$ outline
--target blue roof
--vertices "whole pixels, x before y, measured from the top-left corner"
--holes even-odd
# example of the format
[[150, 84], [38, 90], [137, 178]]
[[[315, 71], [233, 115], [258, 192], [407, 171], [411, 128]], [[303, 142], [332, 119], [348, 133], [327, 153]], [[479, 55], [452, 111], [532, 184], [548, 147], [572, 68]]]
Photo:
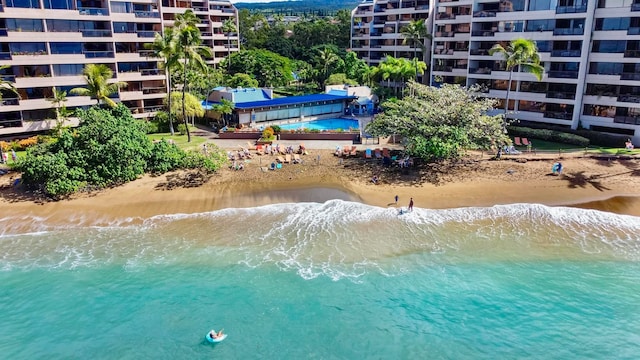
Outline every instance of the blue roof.
[[[345, 95], [345, 96], [326, 94], [314, 94], [310, 95], [296, 96], [277, 98], [268, 100], [258, 101], [239, 103], [235, 103], [235, 109], [247, 109], [263, 107], [276, 106], [290, 105], [314, 102], [319, 101], [351, 100], [358, 98], [355, 96], [351, 96]], [[212, 110], [213, 107], [220, 102], [209, 102], [205, 100], [201, 102], [203, 109], [208, 110]]]
[[339, 89], [333, 89], [329, 90], [328, 94], [335, 95], [348, 95], [348, 91], [347, 90]]
[[238, 104], [243, 103], [259, 101], [269, 100], [271, 99], [267, 93], [261, 89], [257, 88], [243, 88], [239, 89], [232, 89], [228, 92], [233, 93], [234, 103]]
[[326, 94], [313, 94], [311, 95], [295, 96], [278, 98], [262, 101], [258, 101], [235, 104], [235, 107], [239, 109], [246, 109], [262, 107], [277, 106], [290, 105], [320, 101], [327, 101], [344, 100], [355, 99], [355, 96], [342, 96]]

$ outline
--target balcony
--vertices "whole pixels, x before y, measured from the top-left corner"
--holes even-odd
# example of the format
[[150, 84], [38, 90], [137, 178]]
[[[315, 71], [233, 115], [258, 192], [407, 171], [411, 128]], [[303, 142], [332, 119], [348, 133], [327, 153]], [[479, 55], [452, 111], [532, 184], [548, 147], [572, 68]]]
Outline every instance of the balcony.
[[496, 17], [496, 12], [492, 11], [477, 11], [473, 13], [473, 17]]
[[443, 32], [436, 32], [435, 37], [454, 37], [455, 35], [456, 34], [452, 31], [445, 31]]
[[151, 38], [155, 37], [156, 32], [154, 31], [137, 31], [137, 37], [142, 38]]
[[586, 12], [588, 6], [584, 5], [577, 5], [575, 6], [558, 6], [556, 9], [556, 14], [563, 14], [578, 13], [582, 13]]
[[487, 30], [475, 30], [477, 31], [472, 31], [471, 34], [473, 36], [477, 36], [488, 37], [493, 36], [495, 35], [495, 31]]
[[470, 55], [483, 56], [489, 56], [489, 49], [471, 49], [470, 51]]
[[582, 28], [555, 28], [553, 31], [553, 35], [583, 35], [584, 33], [584, 29]]
[[166, 93], [166, 87], [162, 86], [160, 87], [143, 87], [142, 89], [142, 93], [146, 95], [151, 94], [161, 94]]
[[444, 72], [452, 72], [453, 68], [452, 66], [437, 66], [439, 65], [435, 66], [433, 70], [435, 71]]
[[142, 76], [147, 76], [164, 75], [164, 70], [158, 69], [141, 69], [140, 72]]
[[580, 57], [581, 55], [581, 50], [568, 50], [564, 49], [562, 50], [552, 50], [551, 52], [551, 56], [554, 57]]
[[435, 17], [436, 20], [451, 20], [456, 18], [456, 14], [446, 13], [437, 13]]
[[630, 27], [627, 32], [628, 35], [640, 35], [640, 27]]
[[626, 50], [624, 53], [624, 57], [631, 58], [640, 58], [640, 50]]
[[563, 112], [557, 111], [545, 111], [544, 113], [544, 117], [547, 118], [559, 119], [564, 120], [571, 120], [572, 118], [572, 114], [568, 112], [564, 111]]
[[631, 5], [631, 11], [640, 11], [640, 3], [636, 3]]
[[565, 99], [575, 100], [575, 92], [564, 92], [554, 91], [550, 91], [546, 93], [546, 98]]
[[19, 98], [15, 97], [16, 98], [11, 98], [3, 97], [0, 101], [0, 105], [7, 106], [12, 106], [19, 105]]
[[640, 103], [640, 95], [625, 94], [621, 94], [617, 97], [617, 101], [620, 102], [636, 103]]
[[11, 53], [9, 52], [0, 52], [0, 60], [11, 60], [12, 58]]
[[472, 74], [491, 74], [492, 70], [492, 69], [487, 67], [484, 67], [480, 68], [469, 68], [469, 73]]
[[160, 18], [160, 13], [157, 11], [135, 11], [134, 14], [136, 18]]
[[640, 73], [630, 72], [624, 72], [620, 75], [620, 79], [623, 80], [628, 80], [639, 81], [640, 79]]
[[137, 53], [142, 57], [155, 57], [155, 55], [153, 50], [138, 50]]
[[80, 7], [78, 10], [80, 15], [93, 15], [98, 16], [109, 15], [109, 12], [107, 8], [89, 8]]
[[0, 28], [0, 36], [8, 36], [7, 29], [5, 28]]
[[615, 116], [614, 119], [614, 123], [628, 124], [635, 125], [640, 125], [640, 116]]
[[549, 71], [548, 73], [548, 77], [553, 78], [566, 78], [577, 79], [578, 77], [578, 71]]
[[111, 37], [112, 35], [111, 30], [81, 30], [82, 36], [85, 37]]
[[85, 51], [84, 54], [85, 58], [114, 58], [114, 52], [112, 51]]

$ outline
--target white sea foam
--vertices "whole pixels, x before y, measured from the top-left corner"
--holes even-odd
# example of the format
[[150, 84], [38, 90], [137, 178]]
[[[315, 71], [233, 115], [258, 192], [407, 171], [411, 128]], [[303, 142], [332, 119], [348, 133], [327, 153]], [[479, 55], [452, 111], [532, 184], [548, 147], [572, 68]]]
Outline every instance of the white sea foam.
[[[120, 264], [128, 270], [177, 262], [194, 262], [206, 264], [239, 263], [252, 267], [274, 265], [286, 271], [294, 271], [304, 278], [323, 276], [333, 279], [350, 278], [355, 280], [372, 270], [391, 275], [411, 266], [428, 266], [449, 261], [471, 261], [484, 258], [529, 259], [556, 257], [596, 256], [608, 258], [640, 261], [640, 218], [589, 210], [528, 204], [501, 205], [485, 208], [466, 208], [443, 210], [419, 209], [400, 215], [396, 208], [381, 208], [348, 201], [333, 200], [322, 203], [301, 203], [268, 205], [254, 208], [228, 209], [195, 214], [179, 214], [156, 216], [146, 219], [131, 218], [103, 226], [41, 227], [46, 230], [17, 234], [5, 230], [0, 239], [4, 252], [0, 256], [0, 268], [7, 272], [17, 267], [47, 267], [69, 269], [107, 264]], [[79, 217], [71, 221], [81, 223], [87, 219]], [[33, 221], [13, 218], [10, 221]]]

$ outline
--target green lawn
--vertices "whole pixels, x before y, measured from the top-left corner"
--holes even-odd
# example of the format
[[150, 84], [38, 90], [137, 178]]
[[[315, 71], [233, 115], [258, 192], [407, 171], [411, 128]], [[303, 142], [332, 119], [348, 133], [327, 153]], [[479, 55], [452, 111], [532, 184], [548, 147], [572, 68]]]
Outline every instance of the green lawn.
[[[539, 151], [557, 151], [561, 150], [572, 151], [584, 151], [584, 148], [575, 145], [562, 143], [553, 142], [536, 139], [529, 139], [532, 141], [533, 145], [532, 149]], [[624, 155], [640, 155], [640, 149], [628, 150], [621, 148], [602, 148], [590, 146], [588, 152], [592, 154]], [[517, 150], [523, 151], [527, 150], [527, 146], [516, 146]]]
[[203, 137], [191, 135], [191, 142], [187, 142], [187, 135], [180, 135], [177, 133], [173, 136], [169, 133], [158, 133], [156, 134], [149, 134], [148, 137], [152, 140], [173, 140], [177, 146], [184, 150], [191, 150], [196, 149], [206, 141], [207, 139]]

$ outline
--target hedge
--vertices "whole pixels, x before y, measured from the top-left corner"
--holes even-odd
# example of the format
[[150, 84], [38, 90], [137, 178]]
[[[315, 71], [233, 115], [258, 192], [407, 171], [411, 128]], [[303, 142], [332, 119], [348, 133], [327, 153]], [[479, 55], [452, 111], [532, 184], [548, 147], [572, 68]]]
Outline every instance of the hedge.
[[509, 126], [508, 131], [510, 136], [524, 137], [537, 139], [554, 142], [569, 144], [581, 147], [585, 147], [589, 146], [590, 142], [589, 138], [567, 132], [565, 132], [547, 129], [537, 129], [525, 127]]
[[539, 129], [547, 129], [560, 132], [578, 135], [585, 138], [589, 139], [591, 146], [609, 147], [616, 148], [623, 147], [629, 136], [627, 135], [621, 135], [605, 133], [586, 129], [573, 130], [569, 128], [559, 127], [547, 124], [526, 122], [526, 128]]

